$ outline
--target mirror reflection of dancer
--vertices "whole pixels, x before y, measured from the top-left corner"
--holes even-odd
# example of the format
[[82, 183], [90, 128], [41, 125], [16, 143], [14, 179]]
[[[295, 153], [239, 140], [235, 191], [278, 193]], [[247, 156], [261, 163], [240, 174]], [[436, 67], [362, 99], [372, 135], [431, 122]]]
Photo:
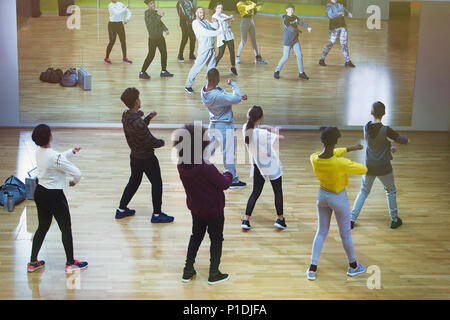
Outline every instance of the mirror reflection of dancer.
[[66, 261], [65, 272], [70, 273], [73, 271], [84, 269], [88, 267], [88, 263], [85, 261], [74, 260], [73, 253], [73, 241], [71, 225], [71, 218], [69, 210], [69, 206], [63, 190], [66, 186], [66, 175], [74, 177], [69, 183], [70, 188], [74, 186], [81, 180], [81, 171], [72, 163], [68, 159], [80, 151], [81, 147], [77, 146], [64, 152], [59, 153], [51, 148], [53, 137], [50, 127], [44, 124], [40, 124], [34, 128], [32, 135], [32, 139], [39, 147], [36, 152], [36, 159], [38, 171], [38, 177], [39, 181], [34, 194], [34, 198], [37, 208], [39, 224], [33, 238], [31, 258], [27, 266], [27, 271], [32, 272], [45, 267], [45, 261], [36, 259], [54, 217], [57, 222], [62, 234], [62, 240], [66, 256]]
[[279, 74], [283, 66], [288, 60], [291, 49], [293, 49], [297, 57], [297, 60], [299, 72], [299, 78], [307, 80], [310, 78], [304, 73], [301, 46], [298, 38], [300, 31], [297, 26], [301, 25], [307, 28], [308, 32], [311, 32], [312, 28], [305, 22], [301, 20], [294, 13], [295, 7], [290, 3], [286, 8], [287, 13], [283, 17], [283, 26], [284, 30], [283, 39], [283, 56], [280, 61], [278, 65], [274, 74], [274, 78], [279, 79]]
[[144, 0], [145, 4], [147, 4], [148, 8], [145, 12], [145, 21], [147, 29], [149, 34], [148, 45], [148, 54], [145, 60], [140, 73], [139, 78], [144, 79], [150, 79], [150, 77], [146, 71], [150, 65], [154, 58], [157, 47], [161, 56], [161, 70], [160, 77], [173, 77], [173, 74], [167, 71], [167, 48], [163, 32], [167, 35], [169, 34], [168, 28], [165, 25], [161, 20], [164, 15], [164, 13], [159, 14], [155, 9], [155, 0]]
[[195, 6], [191, 0], [178, 0], [177, 4], [176, 6], [180, 21], [180, 25], [182, 32], [182, 39], [180, 45], [178, 56], [178, 62], [184, 62], [183, 52], [189, 38], [190, 45], [189, 50], [189, 60], [195, 60], [196, 58], [194, 54], [196, 38], [192, 28], [192, 23], [195, 18]]
[[347, 275], [354, 276], [366, 272], [366, 267], [358, 264], [355, 257], [353, 243], [351, 234], [350, 215], [350, 206], [345, 187], [348, 183], [348, 174], [364, 175], [367, 171], [367, 167], [363, 164], [357, 163], [341, 156], [348, 152], [363, 149], [362, 145], [358, 144], [354, 146], [345, 148], [334, 148], [341, 135], [337, 127], [322, 127], [320, 137], [324, 147], [323, 152], [317, 152], [311, 155], [310, 159], [314, 172], [320, 182], [320, 186], [317, 203], [318, 219], [318, 229], [312, 247], [311, 265], [307, 271], [307, 277], [310, 281], [316, 279], [317, 266], [322, 247], [329, 230], [332, 213], [334, 211], [342, 243], [346, 252], [349, 263]]
[[278, 140], [285, 140], [284, 136], [278, 134], [280, 127], [275, 128], [261, 124], [263, 117], [263, 109], [259, 106], [254, 106], [249, 109], [247, 116], [247, 123], [243, 125], [242, 133], [250, 156], [251, 170], [251, 176], [253, 176], [253, 190], [248, 200], [245, 215], [240, 228], [247, 230], [251, 229], [250, 222], [250, 217], [257, 201], [262, 192], [266, 178], [269, 178], [274, 194], [276, 211], [278, 216], [274, 226], [280, 229], [286, 229], [286, 225], [283, 213], [282, 173], [282, 165], [278, 155], [272, 145]]
[[258, 50], [256, 40], [256, 31], [254, 22], [253, 17], [258, 9], [262, 7], [262, 3], [256, 3], [252, 1], [239, 1], [236, 5], [241, 17], [240, 29], [241, 31], [241, 41], [238, 49], [236, 61], [238, 63], [240, 63], [240, 56], [242, 52], [244, 46], [247, 40], [247, 35], [249, 32], [252, 45], [255, 56], [255, 63], [267, 64], [267, 61], [262, 58]]
[[[123, 62], [130, 64], [133, 62], [127, 58], [126, 36], [125, 33], [124, 24], [128, 23], [131, 17], [131, 12], [128, 8], [128, 5], [126, 6], [122, 3], [116, 0], [112, 0], [108, 7], [110, 15], [110, 19], [108, 24], [109, 42], [107, 46], [106, 52], [105, 63], [110, 64], [112, 63], [109, 57], [116, 40], [118, 34], [120, 41], [122, 50], [123, 58]], [[125, 12], [127, 17], [124, 19]]]
[[235, 20], [233, 15], [229, 16], [223, 13], [223, 4], [220, 2], [218, 2], [215, 7], [215, 12], [212, 17], [214, 19], [219, 22], [224, 33], [217, 36], [217, 45], [219, 49], [218, 55], [216, 59], [216, 66], [223, 56], [227, 46], [230, 54], [231, 71], [234, 75], [238, 76], [235, 66], [235, 53], [234, 36], [231, 30], [231, 22]]
[[319, 62], [320, 66], [326, 66], [325, 59], [327, 55], [333, 46], [337, 39], [338, 34], [340, 33], [340, 41], [343, 53], [345, 57], [346, 61], [345, 66], [348, 67], [355, 67], [355, 66], [350, 59], [347, 42], [348, 40], [348, 34], [344, 16], [345, 17], [346, 13], [351, 19], [352, 15], [341, 3], [338, 3], [337, 0], [330, 0], [326, 7], [326, 11], [329, 18], [329, 42], [325, 47], [323, 51], [322, 56]]
[[194, 64], [190, 70], [188, 76], [185, 86], [185, 91], [190, 94], [194, 93], [192, 86], [198, 73], [207, 65], [207, 71], [208, 71], [216, 66], [216, 59], [214, 43], [214, 37], [224, 32], [219, 28], [220, 26], [217, 22], [211, 23], [204, 18], [205, 13], [202, 7], [196, 9], [196, 19], [192, 23], [192, 27], [200, 45], [198, 45], [197, 57]]

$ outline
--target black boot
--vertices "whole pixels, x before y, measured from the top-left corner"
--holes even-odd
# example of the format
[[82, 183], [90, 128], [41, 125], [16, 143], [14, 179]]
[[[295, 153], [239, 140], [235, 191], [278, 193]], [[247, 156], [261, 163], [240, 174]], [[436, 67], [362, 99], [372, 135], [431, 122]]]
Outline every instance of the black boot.
[[229, 276], [230, 275], [221, 273], [218, 269], [210, 269], [209, 277], [208, 280], [208, 284], [212, 285], [227, 281], [229, 278]]
[[193, 265], [191, 266], [186, 265], [183, 272], [182, 281], [185, 282], [190, 282], [196, 274], [196, 270], [193, 267]]
[[319, 61], [319, 65], [324, 66], [326, 66], [325, 60], [324, 59], [320, 59]]

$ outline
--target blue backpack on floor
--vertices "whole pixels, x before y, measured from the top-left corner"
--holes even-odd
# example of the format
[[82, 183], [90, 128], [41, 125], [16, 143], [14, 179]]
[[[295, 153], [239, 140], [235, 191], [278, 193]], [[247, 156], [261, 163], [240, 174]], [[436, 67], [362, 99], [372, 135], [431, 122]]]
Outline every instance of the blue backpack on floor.
[[78, 83], [78, 76], [75, 68], [71, 68], [67, 70], [62, 77], [60, 84], [65, 87], [72, 87], [77, 85]]
[[25, 184], [16, 177], [12, 176], [7, 179], [6, 179], [4, 184], [0, 187], [0, 205], [4, 206], [3, 199], [3, 194], [6, 193], [12, 194], [14, 198], [15, 204], [19, 204], [20, 203], [26, 199], [26, 188]]

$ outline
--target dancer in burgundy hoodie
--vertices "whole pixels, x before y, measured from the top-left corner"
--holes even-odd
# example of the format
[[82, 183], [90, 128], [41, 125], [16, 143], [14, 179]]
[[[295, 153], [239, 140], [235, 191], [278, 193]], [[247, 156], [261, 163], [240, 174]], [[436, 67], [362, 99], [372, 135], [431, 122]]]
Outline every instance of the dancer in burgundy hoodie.
[[[219, 267], [222, 250], [224, 219], [225, 196], [223, 191], [227, 189], [231, 186], [233, 177], [230, 172], [220, 173], [216, 167], [212, 164], [207, 163], [203, 157], [205, 148], [209, 145], [209, 141], [203, 141], [205, 134], [206, 128], [194, 128], [202, 124], [186, 124], [182, 133], [178, 139], [174, 141], [174, 145], [178, 150], [178, 163], [177, 168], [187, 196], [187, 205], [191, 212], [193, 224], [182, 281], [189, 282], [196, 274], [194, 264], [197, 253], [206, 232], [207, 230], [211, 241], [210, 254], [210, 267], [208, 283], [212, 285], [228, 280], [229, 274], [223, 274], [219, 271]], [[200, 148], [193, 149], [196, 142], [202, 145], [202, 154], [195, 155], [194, 150], [199, 154]], [[183, 147], [191, 149], [190, 156], [183, 157]], [[190, 145], [185, 146], [183, 135], [190, 135], [191, 139], [186, 139]], [[198, 135], [193, 135], [195, 131]], [[200, 131], [203, 135], [199, 135]]]

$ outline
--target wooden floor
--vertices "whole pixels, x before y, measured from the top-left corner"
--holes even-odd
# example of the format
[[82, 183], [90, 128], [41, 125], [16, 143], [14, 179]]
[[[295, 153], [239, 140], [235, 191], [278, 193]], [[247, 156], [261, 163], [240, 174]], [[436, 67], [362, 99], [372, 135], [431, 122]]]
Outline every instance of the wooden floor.
[[[119, 123], [123, 106], [119, 98], [121, 93], [126, 87], [135, 86], [141, 91], [142, 104], [148, 108], [156, 108], [159, 113], [158, 121], [164, 124], [180, 124], [194, 119], [207, 120], [208, 114], [202, 105], [199, 93], [189, 96], [184, 92], [184, 84], [193, 62], [178, 63], [176, 59], [181, 36], [178, 19], [175, 9], [160, 9], [167, 14], [163, 19], [170, 31], [170, 35], [166, 37], [168, 48], [168, 70], [176, 75], [172, 79], [160, 79], [160, 57], [158, 52], [148, 71], [152, 78], [148, 81], [138, 79], [139, 72], [147, 53], [147, 32], [144, 22], [144, 8], [134, 8], [132, 20], [126, 27], [129, 58], [135, 62], [131, 65], [122, 65], [120, 44], [118, 39], [111, 56], [114, 65], [104, 65], [103, 60], [108, 39], [106, 24], [108, 20], [107, 9], [101, 9], [97, 18], [97, 10], [93, 8], [81, 8], [81, 30], [67, 30], [66, 18], [55, 15], [46, 15], [28, 20], [20, 29], [18, 33], [21, 121], [27, 123], [51, 122], [66, 123]], [[334, 46], [327, 59], [328, 67], [324, 68], [317, 64], [323, 49], [328, 40], [328, 19], [305, 18], [313, 29], [312, 33], [303, 32], [300, 37], [304, 60], [305, 71], [312, 79], [300, 82], [294, 53], [282, 70], [280, 80], [274, 80], [273, 74], [282, 54], [282, 35], [281, 16], [257, 16], [255, 20], [257, 31], [257, 42], [263, 57], [269, 61], [269, 65], [255, 65], [250, 42], [246, 44], [238, 68], [239, 76], [235, 77], [244, 93], [249, 97], [248, 103], [234, 108], [236, 123], [243, 123], [249, 105], [257, 104], [263, 106], [266, 116], [273, 123], [289, 125], [317, 125], [330, 124], [356, 126], [364, 124], [368, 119], [371, 104], [378, 99], [387, 105], [386, 123], [401, 126], [409, 126], [411, 122], [419, 23], [418, 16], [381, 22], [381, 30], [368, 30], [365, 20], [347, 19], [349, 34], [349, 48], [352, 60], [356, 65], [355, 70], [342, 67], [345, 61], [339, 43]], [[64, 68], [84, 66], [92, 75], [92, 91], [85, 92], [78, 88], [63, 88], [58, 85], [39, 82], [39, 74], [49, 66]], [[228, 51], [218, 67], [224, 78], [230, 77]], [[231, 26], [235, 36], [236, 49], [240, 42], [239, 19]], [[198, 92], [205, 81], [205, 70], [197, 78], [193, 88]], [[221, 86], [226, 87], [225, 78]], [[185, 59], [189, 55], [186, 48]], [[210, 19], [209, 11], [206, 16]]]
[[[171, 150], [168, 146], [158, 150], [164, 184], [163, 208], [166, 213], [175, 216], [174, 224], [153, 226], [149, 220], [152, 213], [149, 182], [145, 180], [129, 206], [137, 210], [136, 216], [118, 221], [114, 220], [114, 213], [129, 175], [129, 152], [122, 130], [56, 129], [54, 133], [54, 149], [65, 150], [78, 143], [84, 148], [72, 161], [82, 170], [84, 178], [79, 185], [66, 191], [71, 210], [76, 259], [87, 259], [90, 267], [80, 273], [79, 278], [67, 278], [64, 272], [65, 257], [57, 225], [53, 223], [38, 258], [46, 260], [46, 269], [30, 274], [25, 271], [31, 249], [31, 239], [37, 227], [36, 207], [33, 201], [25, 201], [12, 213], [0, 212], [0, 299], [450, 299], [449, 133], [407, 133], [411, 140], [411, 145], [400, 147], [393, 162], [398, 192], [399, 214], [405, 224], [398, 229], [390, 229], [385, 195], [381, 183], [376, 182], [352, 234], [358, 261], [368, 266], [377, 265], [381, 271], [381, 289], [367, 289], [368, 273], [351, 279], [346, 274], [347, 262], [334, 218], [320, 258], [317, 281], [311, 282], [306, 279], [305, 271], [310, 260], [311, 248], [317, 225], [315, 205], [318, 185], [308, 160], [310, 153], [320, 149], [317, 131], [284, 131], [287, 139], [281, 143], [281, 158], [284, 169], [283, 183], [287, 229], [280, 232], [273, 227], [275, 213], [271, 188], [267, 185], [256, 206], [252, 220], [253, 230], [243, 233], [240, 224], [251, 189], [248, 163], [238, 164], [238, 175], [250, 185], [246, 189], [227, 191], [226, 220], [221, 270], [232, 275], [228, 282], [212, 287], [207, 284], [209, 261], [209, 240], [207, 236], [200, 249], [196, 265], [198, 278], [186, 285], [180, 280], [190, 234], [191, 220], [186, 207], [184, 191], [171, 157]], [[22, 179], [34, 164], [34, 148], [27, 130], [0, 128], [1, 165], [0, 177], [2, 181], [13, 173]], [[340, 144], [344, 146], [360, 142], [361, 132], [344, 132]], [[360, 187], [360, 178], [352, 175], [348, 189], [349, 198], [352, 204]], [[167, 130], [154, 130], [155, 135], [169, 141], [171, 132]], [[363, 161], [363, 151], [347, 155], [354, 161]], [[238, 134], [239, 151], [243, 144]]]

